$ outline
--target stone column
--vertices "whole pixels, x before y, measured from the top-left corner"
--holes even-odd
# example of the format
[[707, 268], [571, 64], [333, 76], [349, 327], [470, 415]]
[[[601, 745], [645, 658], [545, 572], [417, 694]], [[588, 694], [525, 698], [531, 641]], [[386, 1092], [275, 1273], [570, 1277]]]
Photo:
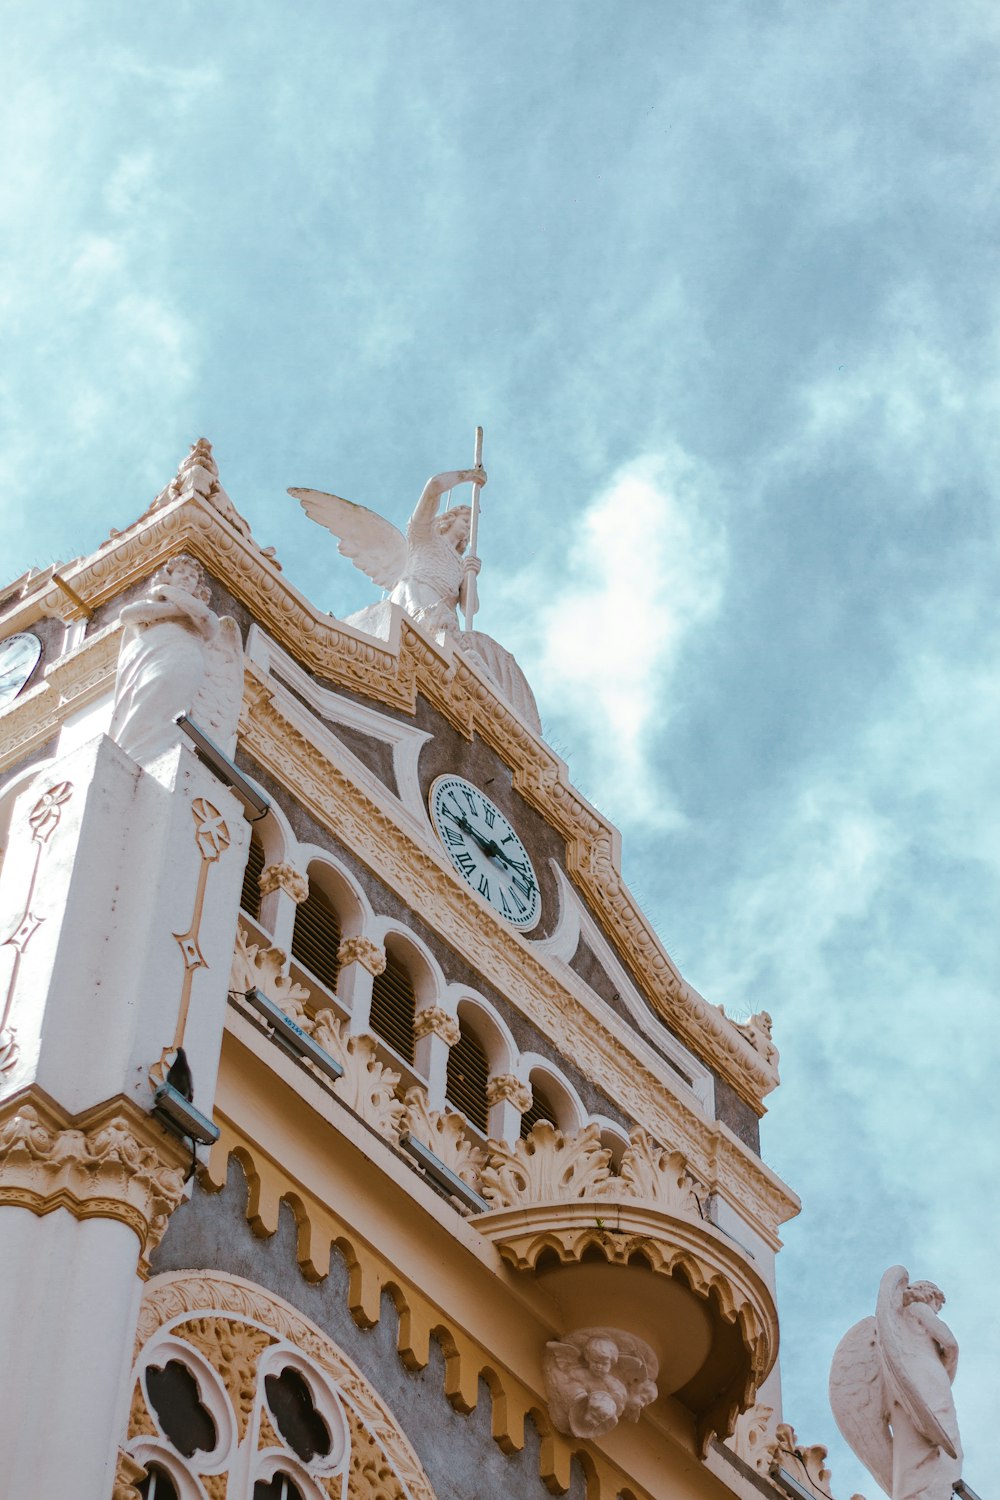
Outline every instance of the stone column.
[[110, 1495], [126, 1414], [131, 1353], [143, 1268], [181, 1198], [192, 1151], [150, 1114], [154, 1082], [180, 1042], [190, 1058], [196, 1108], [211, 1117], [228, 995], [228, 981], [249, 831], [237, 799], [182, 745], [172, 747], [143, 770], [104, 735], [65, 753], [22, 793], [12, 812], [9, 845], [0, 875], [0, 1342], [26, 1400], [0, 1411], [0, 1468], [12, 1495]]
[[521, 1115], [532, 1105], [532, 1092], [530, 1086], [511, 1074], [497, 1075], [490, 1079], [487, 1088], [487, 1100], [489, 1107], [489, 1137], [512, 1144], [519, 1138]]
[[274, 945], [291, 954], [296, 909], [308, 896], [308, 879], [287, 862], [269, 864], [262, 870], [259, 885], [261, 896], [261, 924], [271, 936]]
[[442, 1110], [445, 1104], [447, 1083], [447, 1065], [449, 1050], [459, 1041], [460, 1029], [458, 1019], [438, 1005], [430, 1005], [418, 1010], [414, 1018], [415, 1067], [428, 1082], [428, 1100], [431, 1108]]
[[338, 952], [339, 969], [337, 989], [337, 996], [350, 1014], [350, 1033], [357, 1034], [369, 1031], [373, 978], [385, 971], [386, 955], [384, 948], [364, 936], [349, 936], [342, 939]]

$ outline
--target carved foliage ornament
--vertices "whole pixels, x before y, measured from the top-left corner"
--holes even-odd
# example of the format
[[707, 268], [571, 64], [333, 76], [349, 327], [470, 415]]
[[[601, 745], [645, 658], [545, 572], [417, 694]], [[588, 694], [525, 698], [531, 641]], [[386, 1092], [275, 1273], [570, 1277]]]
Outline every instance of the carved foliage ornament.
[[414, 1037], [418, 1040], [430, 1034], [437, 1036], [450, 1047], [456, 1045], [460, 1038], [460, 1025], [456, 1018], [437, 1005], [431, 1005], [418, 1010], [415, 1015], [413, 1027]]
[[425, 1145], [447, 1166], [474, 1189], [478, 1188], [481, 1172], [486, 1160], [486, 1153], [467, 1139], [463, 1116], [452, 1112], [441, 1112], [430, 1108], [426, 1090], [416, 1085], [408, 1090], [405, 1096], [405, 1126], [413, 1137]]
[[338, 963], [344, 967], [357, 962], [374, 977], [383, 973], [386, 966], [386, 954], [384, 948], [364, 936], [350, 936], [342, 939], [338, 949]]
[[265, 896], [281, 889], [299, 905], [307, 899], [309, 888], [308, 879], [287, 862], [268, 864], [261, 872], [259, 883], [260, 894]]
[[368, 1034], [349, 1034], [347, 1024], [328, 1008], [318, 1013], [311, 1030], [314, 1040], [336, 1059], [344, 1069], [344, 1075], [334, 1083], [334, 1092], [356, 1113], [382, 1135], [391, 1140], [399, 1140], [406, 1108], [396, 1096], [401, 1074], [378, 1060], [376, 1039]]
[[75, 1121], [36, 1098], [21, 1096], [20, 1101], [9, 1101], [0, 1120], [0, 1201], [25, 1207], [41, 1215], [63, 1206], [77, 1217], [110, 1217], [126, 1223], [138, 1236], [144, 1261], [161, 1239], [169, 1217], [183, 1196], [185, 1151], [129, 1100], [119, 1100]]
[[594, 1123], [571, 1135], [565, 1135], [548, 1121], [539, 1121], [526, 1139], [519, 1139], [512, 1147], [491, 1140], [489, 1160], [481, 1175], [481, 1193], [495, 1207], [510, 1207], [517, 1204], [566, 1200], [596, 1195], [610, 1175], [611, 1152], [601, 1145], [599, 1127]]

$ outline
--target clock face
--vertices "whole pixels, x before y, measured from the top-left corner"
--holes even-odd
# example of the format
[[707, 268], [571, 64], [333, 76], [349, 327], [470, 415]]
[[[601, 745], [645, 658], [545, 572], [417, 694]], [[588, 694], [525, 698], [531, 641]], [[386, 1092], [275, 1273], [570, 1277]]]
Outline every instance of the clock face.
[[0, 708], [4, 707], [16, 697], [28, 681], [41, 654], [41, 641], [35, 636], [26, 632], [12, 636], [0, 643]]
[[430, 813], [437, 833], [453, 864], [469, 885], [480, 893], [501, 916], [520, 929], [529, 929], [539, 920], [541, 903], [538, 882], [526, 850], [507, 818], [484, 793], [463, 778], [444, 774], [433, 782], [429, 796]]

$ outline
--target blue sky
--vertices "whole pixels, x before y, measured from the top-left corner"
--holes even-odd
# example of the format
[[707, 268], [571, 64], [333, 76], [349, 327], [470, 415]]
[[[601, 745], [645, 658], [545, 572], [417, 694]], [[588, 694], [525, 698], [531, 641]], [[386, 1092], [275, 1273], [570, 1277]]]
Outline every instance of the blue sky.
[[805, 1200], [781, 1258], [786, 1415], [804, 1441], [829, 1444], [837, 1497], [876, 1490], [839, 1441], [824, 1396], [830, 1353], [846, 1326], [872, 1309], [880, 1271], [896, 1260], [942, 1284], [962, 1351], [957, 1393], [970, 1483], [983, 1489], [992, 1470], [998, 1328], [993, 1302], [997, 1150], [1000, 834], [997, 581], [998, 313], [996, 273], [999, 14], [992, 4], [840, 0], [699, 5], [671, 0], [263, 5], [8, 4], [3, 7], [0, 453], [6, 574], [85, 552], [138, 515], [198, 435], [213, 441], [226, 489], [305, 594], [341, 615], [372, 596], [284, 493], [289, 484], [332, 489], [403, 521], [429, 472], [470, 462], [474, 424], [486, 427], [480, 625], [515, 649], [535, 686], [547, 732], [589, 797], [623, 828], [626, 875], [686, 976], [737, 1015], [771, 1010], [785, 1081], [764, 1124], [765, 1154]]

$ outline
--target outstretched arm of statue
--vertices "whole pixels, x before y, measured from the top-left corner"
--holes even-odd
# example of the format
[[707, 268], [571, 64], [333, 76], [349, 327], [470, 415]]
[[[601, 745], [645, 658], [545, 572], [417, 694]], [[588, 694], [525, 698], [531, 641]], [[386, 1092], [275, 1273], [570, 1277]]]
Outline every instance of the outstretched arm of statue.
[[481, 467], [454, 471], [446, 471], [434, 476], [427, 481], [409, 522], [408, 533], [412, 535], [419, 531], [428, 532], [437, 513], [441, 495], [460, 484], [471, 483], [483, 486], [487, 481], [486, 473]]
[[458, 605], [465, 614], [467, 607], [467, 601], [471, 576], [478, 575], [481, 569], [482, 561], [478, 556], [470, 555], [463, 558], [463, 572], [459, 590]]

